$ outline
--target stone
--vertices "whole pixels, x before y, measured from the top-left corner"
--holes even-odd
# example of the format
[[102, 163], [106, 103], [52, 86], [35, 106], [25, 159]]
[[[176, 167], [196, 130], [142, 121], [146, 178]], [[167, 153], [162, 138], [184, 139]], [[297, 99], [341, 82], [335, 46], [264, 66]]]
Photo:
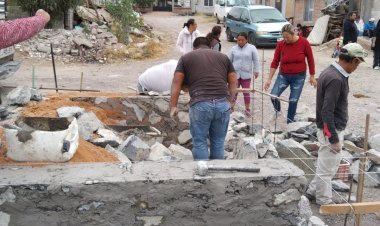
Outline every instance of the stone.
[[245, 116], [244, 114], [240, 112], [235, 111], [231, 114], [230, 118], [231, 118], [236, 122], [240, 123], [245, 122]]
[[12, 187], [8, 187], [6, 191], [0, 195], [0, 206], [5, 203], [7, 202], [11, 202], [11, 203], [15, 202], [15, 197], [16, 199], [15, 193], [14, 195]]
[[149, 118], [148, 116], [150, 124], [153, 125], [158, 123], [162, 121], [162, 117], [159, 115], [154, 111], [153, 110], [151, 114], [149, 114]]
[[131, 28], [130, 31], [130, 33], [135, 35], [139, 37], [144, 37], [145, 36], [143, 32], [136, 28]]
[[138, 48], [143, 48], [147, 46], [149, 44], [147, 42], [143, 42], [141, 43], [137, 43], [134, 45]]
[[169, 102], [161, 98], [160, 98], [158, 99], [154, 102], [154, 103], [157, 108], [158, 109], [162, 112], [168, 112], [170, 108], [169, 107]]
[[356, 147], [356, 146], [353, 142], [348, 140], [344, 140], [343, 143], [343, 149], [348, 151], [352, 154], [357, 153], [354, 151], [349, 149], [344, 147], [344, 146], [349, 145]]
[[89, 48], [93, 48], [93, 43], [92, 45], [91, 41], [88, 40], [83, 38], [77, 37], [76, 36], [73, 40], [74, 43], [78, 46], [82, 46], [82, 45]]
[[121, 102], [127, 107], [134, 109], [135, 114], [137, 118], [140, 122], [144, 119], [145, 115], [145, 111], [138, 106], [138, 105], [131, 103], [130, 103], [126, 101]]
[[311, 216], [313, 217], [310, 217], [309, 221], [308, 226], [327, 226], [321, 219], [315, 216]]
[[58, 114], [59, 117], [75, 117], [77, 118], [84, 113], [85, 113], [85, 109], [80, 107], [73, 106], [70, 106], [66, 107], [61, 107], [56, 110]]
[[295, 120], [297, 121], [301, 121], [305, 122], [310, 121], [315, 121], [316, 115], [315, 111], [309, 107], [305, 105], [301, 105], [297, 107], [297, 112], [295, 116]]
[[37, 51], [45, 53], [50, 53], [51, 51], [51, 50], [50, 46], [47, 46], [43, 44], [39, 44], [37, 47]]
[[71, 49], [70, 52], [71, 55], [74, 56], [79, 56], [79, 50], [77, 49]]
[[125, 154], [109, 145], [108, 144], [105, 148], [106, 150], [117, 157], [119, 161], [123, 164], [126, 164], [130, 166], [132, 165], [132, 162], [131, 161]]
[[122, 140], [111, 130], [106, 129], [102, 128], [100, 128], [95, 132], [101, 137], [89, 140], [94, 144], [101, 147], [105, 147], [108, 145], [115, 147], [119, 146], [122, 142]]
[[190, 133], [190, 130], [185, 130], [181, 132], [180, 133], [178, 137], [178, 140], [179, 144], [185, 144], [192, 140], [192, 137]]
[[370, 159], [375, 163], [375, 164], [380, 165], [380, 151], [378, 151], [374, 149], [371, 149], [367, 152], [369, 153], [373, 156], [375, 157], [373, 158]]
[[144, 224], [142, 225], [147, 226], [162, 225], [163, 216], [137, 216], [136, 219], [144, 222]]
[[248, 127], [247, 123], [243, 122], [244, 123], [240, 123], [238, 124], [233, 126], [232, 129], [236, 131], [237, 132], [248, 132]]
[[[291, 132], [304, 133], [304, 127], [308, 126], [313, 123], [309, 122], [294, 122], [292, 123], [287, 124], [287, 132]], [[298, 132], [296, 131], [300, 130], [302, 131]]]
[[181, 112], [183, 111], [179, 112], [178, 111], [178, 116], [179, 122], [184, 123], [189, 123], [189, 113], [185, 112]]
[[290, 133], [290, 137], [294, 139], [295, 140], [300, 143], [304, 140], [305, 140], [309, 139], [309, 135], [305, 134], [298, 133], [292, 132]]
[[332, 188], [337, 191], [344, 192], [348, 192], [349, 190], [349, 186], [341, 180], [333, 180], [331, 181], [332, 185]]
[[290, 189], [280, 194], [275, 194], [274, 196], [274, 200], [273, 204], [274, 206], [278, 206], [282, 204], [286, 204], [292, 202], [292, 201], [296, 201], [300, 200], [301, 195], [299, 191], [296, 189]]
[[102, 202], [92, 201], [94, 202], [92, 202], [89, 204], [81, 205], [78, 209], [78, 211], [82, 211], [81, 212], [85, 211], [89, 211], [91, 209], [95, 209], [99, 207], [99, 206], [106, 205]]
[[247, 137], [243, 138], [240, 138], [236, 147], [233, 151], [234, 155], [234, 159], [249, 159], [251, 160], [258, 159], [258, 152], [256, 148], [256, 146], [255, 139], [252, 137]]
[[278, 159], [279, 157], [278, 153], [274, 146], [272, 145], [274, 144], [268, 144], [268, 149], [265, 155], [264, 154], [264, 158], [271, 159]]
[[0, 106], [0, 118], [2, 119], [8, 116], [9, 114], [9, 110], [8, 112], [7, 106]]
[[104, 21], [108, 23], [113, 21], [112, 15], [107, 11], [106, 12], [105, 8], [101, 8], [97, 9], [98, 13], [101, 18], [103, 18]]
[[1, 211], [0, 212], [0, 226], [8, 226], [10, 221], [10, 215]]
[[318, 152], [318, 151], [320, 147], [320, 146], [319, 142], [313, 142], [305, 140], [300, 143], [306, 148], [306, 151], [307, 149], [310, 153], [314, 152]]
[[288, 140], [283, 140], [276, 143], [276, 150], [277, 150], [280, 157], [281, 158], [289, 159], [289, 161], [290, 161], [297, 166], [307, 174], [307, 176], [308, 180], [312, 180], [316, 169], [314, 165], [313, 160], [311, 155], [301, 144], [297, 142], [292, 139], [286, 139]]
[[225, 140], [225, 144], [224, 147], [226, 151], [231, 152], [237, 148], [237, 145], [239, 141], [239, 138], [234, 136], [235, 132], [231, 131], [226, 133], [228, 134], [227, 135], [233, 136], [230, 138]]
[[172, 152], [167, 148], [163, 145], [159, 143], [154, 143], [156, 144], [152, 145], [150, 149], [151, 149], [149, 156], [147, 160], [154, 161], [159, 161], [168, 160], [172, 159], [171, 154], [172, 156]]
[[18, 86], [10, 92], [8, 94], [6, 98], [7, 100], [7, 104], [10, 105], [24, 105], [28, 103], [30, 101], [31, 97], [31, 89], [27, 86]]
[[40, 101], [44, 98], [43, 97], [39, 90], [37, 89], [32, 88], [31, 91], [31, 96], [30, 100], [39, 101]]
[[300, 217], [305, 219], [308, 220], [313, 214], [313, 213], [310, 206], [310, 202], [308, 198], [302, 195], [298, 204], [299, 214]]
[[132, 161], [143, 161], [148, 159], [150, 152], [150, 147], [138, 137], [134, 135], [131, 135], [121, 144], [119, 150], [123, 153]]
[[341, 150], [341, 156], [342, 160], [347, 162], [351, 164], [352, 164], [352, 163], [354, 160], [354, 156], [349, 152], [345, 150]]
[[[248, 125], [249, 129], [248, 130], [249, 132], [248, 133], [253, 135], [257, 134], [264, 135], [262, 134], [263, 132], [263, 126], [260, 124], [252, 124]], [[265, 130], [264, 131], [265, 133]]]
[[172, 153], [172, 156], [176, 157], [177, 159], [188, 160], [193, 160], [192, 151], [188, 149], [183, 147], [183, 146], [175, 144], [171, 144], [169, 147], [169, 151], [170, 149]]
[[[376, 187], [380, 185], [380, 178], [379, 174], [376, 170], [376, 167], [373, 168], [373, 172], [372, 169], [367, 172], [368, 168], [367, 165], [368, 165], [367, 163], [371, 161], [367, 160], [366, 165], [366, 171], [364, 175], [364, 186], [367, 187]], [[353, 177], [354, 181], [358, 182], [359, 166], [359, 164], [360, 160], [357, 160], [353, 162], [350, 167], [350, 170], [353, 175]]]
[[256, 146], [258, 153], [259, 157], [262, 158], [265, 156], [268, 150], [268, 145], [264, 144], [260, 144], [256, 145]]
[[103, 123], [99, 120], [95, 114], [96, 113], [90, 112], [85, 112], [78, 117], [79, 133], [82, 138], [86, 140], [90, 140], [92, 137], [93, 133], [99, 129], [100, 128], [104, 128], [104, 127]]
[[102, 39], [114, 37], [114, 35], [110, 32], [103, 32], [105, 33], [100, 33], [96, 35], [97, 40], [98, 39]]
[[368, 141], [368, 143], [371, 149], [376, 149], [374, 150], [380, 151], [380, 134], [377, 134], [371, 137], [370, 138]]

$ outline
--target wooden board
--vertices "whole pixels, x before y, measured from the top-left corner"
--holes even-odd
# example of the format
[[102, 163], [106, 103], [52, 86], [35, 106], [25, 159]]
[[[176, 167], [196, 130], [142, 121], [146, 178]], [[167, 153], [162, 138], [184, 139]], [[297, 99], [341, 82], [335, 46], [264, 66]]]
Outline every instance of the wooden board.
[[347, 204], [349, 203], [341, 204], [321, 205], [320, 208], [319, 212], [322, 214], [330, 215], [341, 214], [360, 214], [373, 213], [380, 212], [380, 202], [360, 202], [362, 203], [357, 203]]

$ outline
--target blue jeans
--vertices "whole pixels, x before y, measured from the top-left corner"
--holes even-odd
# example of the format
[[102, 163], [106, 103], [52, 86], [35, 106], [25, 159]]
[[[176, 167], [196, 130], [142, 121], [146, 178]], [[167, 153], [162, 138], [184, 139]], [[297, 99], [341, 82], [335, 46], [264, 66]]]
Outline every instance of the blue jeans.
[[[271, 94], [278, 97], [282, 94], [285, 89], [290, 85], [290, 90], [288, 110], [287, 117], [287, 123], [295, 122], [294, 121], [294, 119], [296, 112], [298, 101], [302, 91], [304, 85], [305, 79], [305, 73], [301, 73], [296, 75], [285, 75], [280, 72], [277, 77], [276, 81], [272, 89]], [[281, 105], [279, 100], [277, 99], [272, 98], [271, 100], [274, 107], [277, 112], [281, 111]]]
[[[225, 137], [227, 132], [230, 115], [230, 104], [225, 97], [220, 99], [208, 100], [195, 103], [190, 108], [189, 116], [190, 118], [190, 131], [192, 138], [193, 147], [192, 152], [194, 160], [223, 159], [224, 159], [224, 145]], [[210, 139], [210, 156], [209, 156], [207, 140], [208, 136]]]

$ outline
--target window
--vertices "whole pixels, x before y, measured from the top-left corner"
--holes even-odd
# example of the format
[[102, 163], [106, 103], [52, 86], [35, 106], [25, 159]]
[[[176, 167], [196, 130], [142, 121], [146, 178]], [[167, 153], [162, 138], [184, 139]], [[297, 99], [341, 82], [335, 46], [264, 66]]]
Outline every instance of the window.
[[282, 22], [286, 22], [285, 18], [282, 15], [277, 9], [254, 9], [250, 11], [250, 12], [253, 24], [254, 23], [267, 23]]
[[204, 6], [213, 6], [213, 0], [204, 0]]
[[305, 3], [304, 22], [305, 21], [313, 21], [313, 17], [314, 5], [314, 0], [306, 0]]
[[243, 22], [250, 23], [250, 15], [248, 11], [249, 10], [244, 10], [242, 13], [241, 17], [241, 21]]

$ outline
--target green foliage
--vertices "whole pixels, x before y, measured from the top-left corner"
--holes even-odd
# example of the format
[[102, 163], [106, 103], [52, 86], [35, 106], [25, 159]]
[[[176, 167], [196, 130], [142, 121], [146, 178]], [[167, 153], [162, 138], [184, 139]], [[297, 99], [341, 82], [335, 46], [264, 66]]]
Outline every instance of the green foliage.
[[50, 15], [59, 14], [60, 14], [70, 8], [74, 8], [79, 5], [82, 4], [83, 0], [16, 0], [17, 4], [22, 8], [22, 10], [29, 12], [31, 16], [32, 15], [39, 9], [43, 9], [49, 13]]
[[117, 3], [107, 3], [106, 8], [107, 11], [112, 15], [114, 19], [124, 27], [124, 29], [128, 29], [130, 27], [138, 27], [142, 24], [142, 20], [141, 19], [137, 13], [133, 11], [133, 0], [121, 0]]
[[152, 5], [152, 3], [156, 0], [133, 0], [133, 4], [134, 3], [140, 6], [141, 7], [148, 7]]

